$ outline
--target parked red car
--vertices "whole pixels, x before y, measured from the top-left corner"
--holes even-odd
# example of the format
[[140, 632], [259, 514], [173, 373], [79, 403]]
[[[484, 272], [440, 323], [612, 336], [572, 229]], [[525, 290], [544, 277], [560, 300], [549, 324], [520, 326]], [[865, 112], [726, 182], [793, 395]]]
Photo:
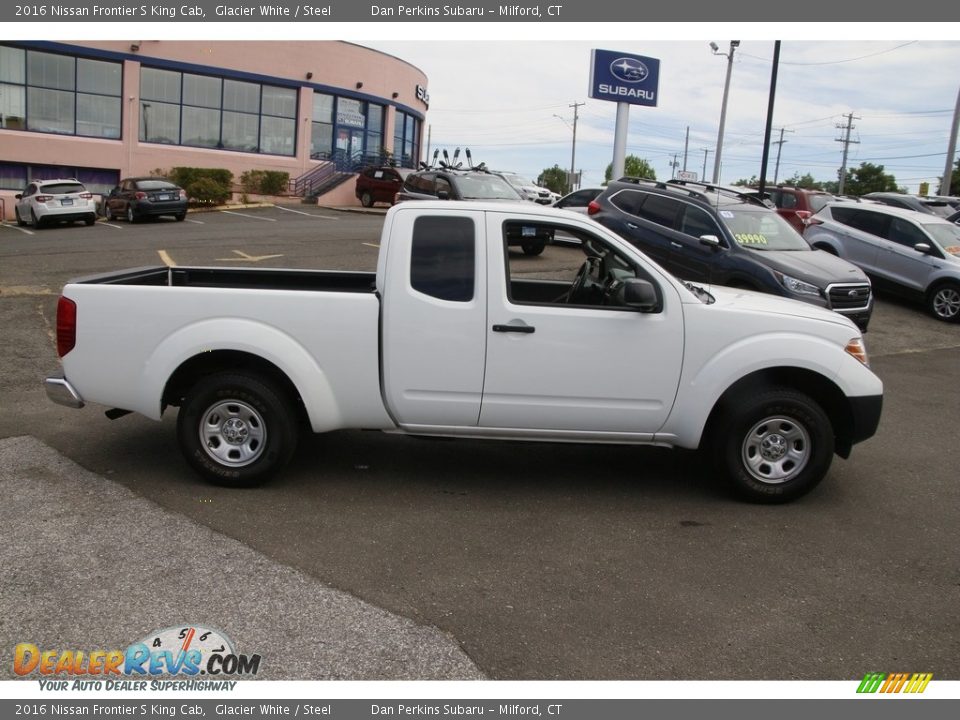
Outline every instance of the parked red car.
[[765, 188], [765, 192], [775, 204], [779, 215], [788, 221], [799, 233], [803, 233], [805, 225], [805, 220], [818, 212], [828, 203], [837, 199], [831, 194], [823, 191], [783, 186], [779, 186], [772, 188]]
[[392, 205], [396, 194], [401, 189], [404, 179], [413, 170], [407, 168], [385, 167], [372, 166], [363, 169], [357, 177], [355, 192], [356, 196], [364, 207], [370, 208], [377, 202], [386, 203]]

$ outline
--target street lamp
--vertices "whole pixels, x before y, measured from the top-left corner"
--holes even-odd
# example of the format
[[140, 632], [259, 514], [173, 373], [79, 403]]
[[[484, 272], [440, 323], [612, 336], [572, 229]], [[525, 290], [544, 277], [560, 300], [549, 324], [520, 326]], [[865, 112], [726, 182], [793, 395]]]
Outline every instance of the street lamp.
[[722, 149], [725, 125], [727, 105], [732, 68], [735, 50], [740, 44], [740, 40], [731, 40], [728, 54], [720, 52], [717, 44], [713, 42], [708, 43], [711, 49], [713, 54], [723, 56], [727, 58], [728, 62], [722, 101], [721, 111], [712, 183], [719, 183]]
[[[575, 184], [575, 165], [576, 139], [578, 115], [578, 109], [585, 103], [575, 103], [569, 106], [574, 109], [574, 113], [572, 129], [572, 140], [571, 163], [567, 187], [567, 192], [572, 192]], [[553, 116], [560, 120], [569, 127], [571, 126], [564, 118], [554, 113]]]

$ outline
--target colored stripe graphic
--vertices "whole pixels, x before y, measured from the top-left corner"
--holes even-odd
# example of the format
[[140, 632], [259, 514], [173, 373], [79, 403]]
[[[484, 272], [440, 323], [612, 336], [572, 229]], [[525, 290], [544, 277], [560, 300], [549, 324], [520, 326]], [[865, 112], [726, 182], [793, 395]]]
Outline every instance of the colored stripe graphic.
[[886, 694], [907, 693], [916, 694], [923, 693], [932, 678], [932, 673], [867, 673], [855, 692], [867, 694], [876, 693]]

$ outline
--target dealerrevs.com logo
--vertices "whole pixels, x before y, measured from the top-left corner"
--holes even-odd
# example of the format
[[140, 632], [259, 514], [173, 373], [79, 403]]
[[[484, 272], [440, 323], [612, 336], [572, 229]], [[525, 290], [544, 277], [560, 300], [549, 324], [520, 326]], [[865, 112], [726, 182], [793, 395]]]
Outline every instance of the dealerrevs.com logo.
[[[14, 650], [14, 674], [23, 677], [39, 675], [44, 689], [83, 689], [136, 690], [145, 689], [147, 679], [176, 676], [194, 679], [203, 676], [211, 681], [242, 676], [256, 676], [260, 669], [261, 654], [246, 655], [237, 653], [232, 642], [223, 632], [203, 626], [185, 624], [156, 631], [122, 650], [60, 650], [42, 649], [35, 644], [27, 642], [17, 644]], [[192, 682], [188, 688], [182, 683], [151, 683], [151, 689], [231, 689], [235, 682], [219, 683], [230, 687], [213, 687], [214, 682]], [[64, 676], [75, 681], [70, 685]]]
[[913, 694], [923, 693], [933, 677], [931, 673], [867, 673], [857, 689], [857, 693], [871, 694], [875, 693], [886, 694], [896, 694], [900, 693]]

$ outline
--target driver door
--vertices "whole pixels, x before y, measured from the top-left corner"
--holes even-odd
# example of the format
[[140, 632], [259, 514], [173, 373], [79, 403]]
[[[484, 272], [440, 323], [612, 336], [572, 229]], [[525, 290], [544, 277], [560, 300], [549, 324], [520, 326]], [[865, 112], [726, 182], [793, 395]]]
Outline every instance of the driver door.
[[[480, 414], [480, 427], [570, 432], [572, 437], [597, 438], [599, 433], [624, 434], [648, 439], [663, 425], [672, 407], [682, 366], [683, 319], [680, 298], [671, 285], [641, 266], [583, 225], [579, 227], [562, 223], [544, 223], [541, 216], [532, 222], [555, 237], [575, 237], [582, 241], [576, 246], [549, 243], [542, 255], [529, 256], [510, 246], [507, 239], [528, 224], [520, 217], [487, 212], [489, 293], [488, 298], [486, 367]], [[652, 280], [662, 298], [660, 311], [648, 313], [604, 302], [602, 285], [612, 278], [592, 275], [578, 299], [564, 297], [592, 246], [616, 257], [622, 265], [617, 274]], [[596, 265], [609, 269], [610, 263]]]

